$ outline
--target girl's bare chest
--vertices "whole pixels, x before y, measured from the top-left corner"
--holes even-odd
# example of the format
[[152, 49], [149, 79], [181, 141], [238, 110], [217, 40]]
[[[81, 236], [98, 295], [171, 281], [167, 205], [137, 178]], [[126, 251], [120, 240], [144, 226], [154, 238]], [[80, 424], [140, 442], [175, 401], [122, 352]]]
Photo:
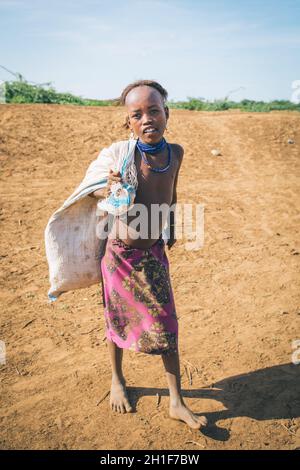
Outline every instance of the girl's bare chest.
[[169, 168], [165, 171], [160, 172], [158, 171], [154, 171], [148, 167], [142, 160], [139, 155], [135, 155], [135, 163], [137, 172], [138, 186], [138, 192], [141, 193], [147, 192], [148, 193], [156, 193], [159, 191], [166, 194], [172, 192], [176, 175], [177, 168], [175, 158], [171, 159]]

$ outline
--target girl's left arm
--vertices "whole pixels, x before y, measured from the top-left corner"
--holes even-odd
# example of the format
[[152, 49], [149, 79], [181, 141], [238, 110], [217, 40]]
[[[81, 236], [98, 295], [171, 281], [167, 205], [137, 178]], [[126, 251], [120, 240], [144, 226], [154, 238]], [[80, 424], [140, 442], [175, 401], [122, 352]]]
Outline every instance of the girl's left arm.
[[[176, 150], [173, 152], [176, 152], [176, 156], [178, 161], [178, 165], [175, 178], [173, 189], [173, 195], [171, 205], [173, 209], [177, 202], [177, 186], [179, 173], [182, 162], [184, 151], [184, 150], [180, 145], [176, 145]], [[167, 243], [168, 249], [172, 249], [170, 248], [176, 243], [175, 234], [175, 223], [176, 225], [175, 216], [175, 210], [170, 211], [170, 237]]]

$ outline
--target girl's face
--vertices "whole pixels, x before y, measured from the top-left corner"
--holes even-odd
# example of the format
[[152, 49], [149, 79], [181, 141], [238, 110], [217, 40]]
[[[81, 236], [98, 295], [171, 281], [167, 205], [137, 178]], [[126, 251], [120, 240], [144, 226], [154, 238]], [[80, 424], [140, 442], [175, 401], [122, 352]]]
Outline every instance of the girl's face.
[[168, 108], [164, 106], [163, 99], [159, 92], [154, 88], [147, 86], [140, 86], [131, 90], [126, 97], [126, 105], [128, 113], [128, 124], [133, 134], [145, 143], [154, 144], [160, 141], [164, 133], [169, 115]]

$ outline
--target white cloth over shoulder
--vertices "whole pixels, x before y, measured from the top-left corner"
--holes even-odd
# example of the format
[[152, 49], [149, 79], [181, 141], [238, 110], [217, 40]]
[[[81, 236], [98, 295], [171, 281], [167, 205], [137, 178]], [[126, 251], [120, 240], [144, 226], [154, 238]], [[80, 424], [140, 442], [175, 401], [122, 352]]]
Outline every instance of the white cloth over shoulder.
[[[57, 211], [53, 213], [48, 222], [45, 231], [45, 243], [46, 255], [49, 267], [50, 288], [48, 292], [49, 301], [55, 301], [62, 293], [72, 290], [88, 287], [99, 282], [101, 278], [100, 260], [104, 253], [106, 239], [104, 235], [108, 214], [103, 211], [101, 215], [97, 209], [98, 198], [86, 197], [91, 193], [106, 186], [110, 168], [121, 170], [127, 161], [129, 162], [123, 176], [124, 181], [129, 183], [136, 182], [136, 190], [137, 184], [136, 169], [134, 159], [136, 140], [127, 140], [114, 143], [109, 147], [102, 150], [96, 160], [91, 162], [81, 183]], [[167, 223], [163, 231], [164, 240], [168, 240], [167, 231]]]
[[136, 141], [120, 141], [101, 151], [97, 159], [90, 164], [82, 181], [61, 207], [52, 214], [45, 229], [45, 243], [46, 255], [49, 267], [50, 288], [47, 295], [51, 301], [55, 300], [64, 292], [89, 286], [99, 282], [101, 278], [100, 261], [105, 241], [106, 240], [98, 236], [96, 228], [99, 223], [104, 227], [107, 220], [107, 214], [97, 215], [97, 198], [86, 197], [91, 193], [106, 186], [110, 167], [117, 169], [125, 157], [134, 152]]

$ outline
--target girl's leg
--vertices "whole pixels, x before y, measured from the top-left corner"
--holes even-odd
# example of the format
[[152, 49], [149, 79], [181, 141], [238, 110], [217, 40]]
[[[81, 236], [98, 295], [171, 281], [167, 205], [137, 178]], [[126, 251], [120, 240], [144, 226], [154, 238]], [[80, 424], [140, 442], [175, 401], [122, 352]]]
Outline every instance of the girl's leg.
[[207, 419], [203, 416], [198, 416], [191, 411], [185, 404], [182, 397], [181, 390], [180, 369], [180, 365], [178, 352], [166, 355], [162, 355], [162, 358], [166, 372], [167, 379], [170, 395], [170, 418], [181, 420], [187, 423], [191, 428], [198, 429], [202, 426], [205, 426], [207, 423]]
[[107, 341], [110, 358], [112, 373], [112, 378], [110, 396], [110, 405], [112, 410], [120, 412], [120, 413], [131, 412], [132, 408], [129, 402], [126, 390], [126, 385], [125, 380], [123, 374], [122, 367], [123, 349], [119, 348], [114, 342], [107, 339]]

